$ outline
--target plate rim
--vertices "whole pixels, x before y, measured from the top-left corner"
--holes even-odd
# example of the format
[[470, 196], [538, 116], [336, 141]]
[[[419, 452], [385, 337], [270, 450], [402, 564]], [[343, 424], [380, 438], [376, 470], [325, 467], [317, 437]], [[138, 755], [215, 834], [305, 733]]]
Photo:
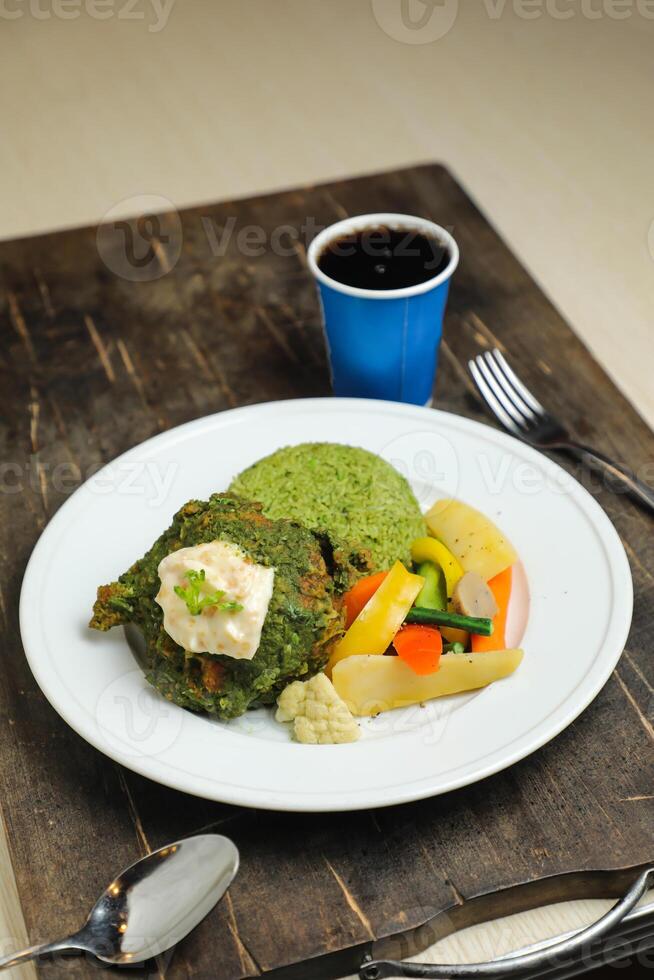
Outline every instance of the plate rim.
[[[597, 500], [573, 477], [555, 461], [532, 447], [491, 425], [440, 409], [372, 399], [314, 397], [263, 402], [242, 406], [190, 420], [138, 443], [110, 461], [81, 484], [53, 515], [41, 533], [29, 558], [22, 581], [19, 608], [20, 631], [26, 658], [39, 688], [57, 713], [74, 731], [94, 748], [126, 768], [167, 787], [205, 799], [243, 807], [288, 812], [344, 812], [392, 806], [440, 795], [476, 783], [510, 767], [550, 742], [582, 714], [606, 684], [622, 655], [630, 629], [633, 610], [633, 582], [629, 562], [618, 532]], [[584, 695], [559, 716], [562, 705], [556, 709], [556, 723], [547, 725], [547, 732], [527, 739], [523, 736], [515, 752], [504, 754], [500, 759], [477, 768], [476, 775], [451, 779], [436, 788], [413, 783], [404, 788], [392, 787], [391, 798], [378, 798], [379, 790], [366, 790], [367, 797], [353, 802], [334, 799], [334, 790], [313, 794], [299, 790], [271, 798], [260, 790], [238, 787], [233, 792], [218, 781], [210, 786], [198, 785], [207, 778], [176, 769], [168, 779], [163, 760], [149, 756], [126, 756], [85, 726], [57, 698], [48, 683], [34, 649], [39, 643], [34, 620], [27, 612], [43, 560], [48, 557], [50, 541], [71, 508], [78, 505], [90, 482], [99, 478], [110, 469], [134, 456], [148, 458], [161, 442], [171, 447], [190, 433], [221, 426], [222, 422], [273, 411], [300, 412], [317, 408], [326, 412], [347, 411], [389, 412], [433, 424], [440, 421], [448, 426], [466, 430], [556, 474], [563, 474], [574, 497], [599, 537], [612, 572], [613, 602], [607, 628], [617, 632], [614, 642], [617, 653], [611, 655]], [[324, 748], [346, 750], [349, 746], [329, 746]], [[579, 684], [564, 699], [564, 705], [578, 688]], [[163, 770], [153, 775], [153, 768]], [[614, 568], [613, 559], [621, 566]]]

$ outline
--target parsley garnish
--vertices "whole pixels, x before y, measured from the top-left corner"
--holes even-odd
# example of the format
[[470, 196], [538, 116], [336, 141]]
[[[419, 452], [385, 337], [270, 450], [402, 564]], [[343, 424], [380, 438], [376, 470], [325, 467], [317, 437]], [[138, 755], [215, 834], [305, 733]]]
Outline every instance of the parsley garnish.
[[199, 571], [189, 570], [185, 576], [189, 584], [187, 588], [178, 585], [173, 588], [175, 592], [186, 604], [190, 614], [195, 616], [200, 615], [205, 608], [215, 607], [220, 611], [231, 613], [241, 611], [244, 607], [237, 601], [222, 601], [225, 594], [224, 590], [216, 590], [211, 593], [203, 594], [203, 584], [206, 578], [205, 569]]

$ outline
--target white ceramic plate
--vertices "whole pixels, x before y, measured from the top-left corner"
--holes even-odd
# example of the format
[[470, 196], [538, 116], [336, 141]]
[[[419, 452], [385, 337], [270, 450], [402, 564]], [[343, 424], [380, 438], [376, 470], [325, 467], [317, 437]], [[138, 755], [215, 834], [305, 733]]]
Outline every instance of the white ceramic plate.
[[[632, 585], [628, 561], [614, 528], [593, 498], [558, 466], [530, 448], [493, 429], [450, 414], [393, 403], [345, 399], [316, 399], [256, 405], [197, 420], [154, 438], [128, 452], [86, 482], [58, 511], [34, 549], [23, 583], [20, 613], [21, 631], [29, 663], [39, 685], [55, 709], [84, 739], [123, 765], [161, 783], [195, 795], [239, 805], [298, 811], [347, 810], [396, 804], [453, 790], [499, 771], [539, 748], [569, 724], [604, 686], [622, 652], [632, 615]], [[285, 728], [275, 723], [269, 710], [259, 710], [227, 725], [187, 712], [161, 699], [144, 680], [121, 629], [103, 635], [86, 628], [97, 585], [114, 579], [148, 548], [183, 502], [226, 488], [234, 474], [282, 445], [325, 440], [354, 444], [379, 453], [407, 475], [424, 509], [441, 495], [459, 496], [497, 521], [520, 552], [522, 566], [511, 611], [511, 643], [523, 632], [529, 584], [530, 610], [522, 642], [526, 655], [516, 674], [477, 693], [437, 700], [424, 707], [400, 709], [363, 722], [363, 737], [358, 743], [340, 746], [305, 746], [292, 743]]]

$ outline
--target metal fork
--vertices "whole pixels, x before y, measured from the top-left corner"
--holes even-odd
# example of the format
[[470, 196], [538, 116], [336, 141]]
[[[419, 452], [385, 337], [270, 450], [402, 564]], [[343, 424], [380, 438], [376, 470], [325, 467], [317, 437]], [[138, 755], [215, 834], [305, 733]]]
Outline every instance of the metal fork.
[[625, 492], [654, 512], [654, 489], [644, 483], [629, 470], [619, 465], [605, 455], [572, 439], [565, 425], [548, 412], [519, 379], [499, 350], [495, 348], [477, 356], [468, 362], [470, 372], [482, 397], [499, 422], [512, 434], [537, 448], [561, 450], [580, 460], [585, 464], [608, 475], [615, 491]]

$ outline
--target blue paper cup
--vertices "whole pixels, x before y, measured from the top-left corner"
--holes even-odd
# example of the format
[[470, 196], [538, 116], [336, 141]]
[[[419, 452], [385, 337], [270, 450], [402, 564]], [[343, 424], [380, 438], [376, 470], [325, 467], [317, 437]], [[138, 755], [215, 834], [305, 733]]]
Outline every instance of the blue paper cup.
[[[380, 213], [355, 216], [331, 225], [316, 236], [308, 250], [309, 266], [317, 282], [330, 361], [334, 395], [385, 399], [423, 405], [431, 402], [444, 314], [451, 277], [458, 264], [459, 250], [453, 237], [442, 227], [426, 219], [401, 214]], [[435, 277], [411, 287], [387, 290], [376, 290], [351, 287], [328, 277], [318, 266], [319, 257], [329, 243], [345, 235], [375, 227], [386, 227], [422, 233], [444, 245], [449, 256], [447, 267]]]

